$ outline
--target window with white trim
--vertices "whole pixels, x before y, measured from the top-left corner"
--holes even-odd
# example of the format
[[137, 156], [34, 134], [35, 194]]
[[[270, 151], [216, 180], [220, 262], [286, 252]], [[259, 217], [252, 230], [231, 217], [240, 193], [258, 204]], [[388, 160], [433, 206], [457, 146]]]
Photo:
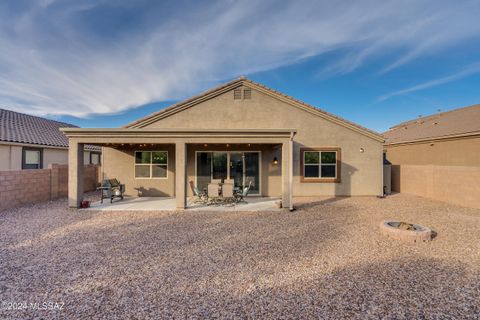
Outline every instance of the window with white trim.
[[43, 150], [38, 148], [31, 148], [23, 147], [22, 152], [22, 169], [42, 169], [43, 159]]
[[168, 151], [135, 151], [135, 178], [141, 178], [145, 179], [154, 178], [167, 178], [168, 168]]
[[305, 180], [310, 179], [334, 179], [338, 178], [338, 169], [337, 167], [338, 151], [330, 150], [307, 150], [303, 152], [303, 177]]

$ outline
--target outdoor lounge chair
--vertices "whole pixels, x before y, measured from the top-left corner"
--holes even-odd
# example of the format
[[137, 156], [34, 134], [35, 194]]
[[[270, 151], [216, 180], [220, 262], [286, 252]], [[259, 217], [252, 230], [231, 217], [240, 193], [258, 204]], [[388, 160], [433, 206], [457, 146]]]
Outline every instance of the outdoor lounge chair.
[[251, 188], [252, 184], [251, 180], [249, 184], [249, 185], [242, 190], [242, 191], [235, 194], [235, 200], [237, 203], [244, 202], [246, 203], [245, 199], [244, 199], [248, 194]]
[[195, 197], [194, 203], [203, 203], [203, 204], [207, 203], [208, 199], [206, 192], [202, 191], [201, 191], [196, 187], [195, 186], [193, 181], [189, 181], [190, 186], [193, 193]]

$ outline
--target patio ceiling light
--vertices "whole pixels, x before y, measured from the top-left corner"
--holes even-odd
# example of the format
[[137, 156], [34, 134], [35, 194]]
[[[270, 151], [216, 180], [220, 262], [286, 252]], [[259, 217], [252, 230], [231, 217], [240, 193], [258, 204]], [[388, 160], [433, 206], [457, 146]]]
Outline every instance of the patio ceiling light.
[[273, 160], [273, 164], [277, 165], [278, 164], [278, 160], [277, 157], [274, 157]]

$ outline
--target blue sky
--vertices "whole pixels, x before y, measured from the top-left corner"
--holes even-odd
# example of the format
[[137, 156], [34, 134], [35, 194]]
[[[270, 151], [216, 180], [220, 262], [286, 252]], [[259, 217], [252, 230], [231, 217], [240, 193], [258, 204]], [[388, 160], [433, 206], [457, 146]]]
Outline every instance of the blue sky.
[[334, 1], [222, 1], [205, 3], [184, 1], [91, 1], [52, 0], [22, 1], [0, 1], [0, 107], [68, 122], [85, 127], [114, 127], [122, 125], [214, 86], [242, 75], [311, 104], [380, 132], [399, 122], [435, 112], [480, 103], [480, 1], [343, 1], [339, 4]]

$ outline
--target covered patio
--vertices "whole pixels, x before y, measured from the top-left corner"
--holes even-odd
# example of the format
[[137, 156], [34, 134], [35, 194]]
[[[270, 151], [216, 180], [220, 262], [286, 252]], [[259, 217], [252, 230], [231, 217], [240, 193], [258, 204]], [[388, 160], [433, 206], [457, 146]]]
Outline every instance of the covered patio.
[[[130, 207], [139, 208], [158, 207], [162, 208], [179, 209], [194, 208], [188, 204], [189, 188], [189, 182], [194, 180], [195, 184], [205, 181], [197, 181], [197, 153], [204, 155], [209, 152], [216, 153], [221, 149], [229, 162], [253, 154], [252, 150], [268, 147], [279, 151], [279, 156], [274, 158], [275, 164], [279, 166], [279, 171], [278, 183], [270, 183], [279, 187], [278, 194], [284, 208], [293, 209], [292, 199], [293, 153], [293, 139], [297, 130], [291, 129], [247, 129], [235, 130], [223, 129], [219, 130], [151, 129], [103, 129], [63, 128], [62, 130], [69, 139], [69, 185], [68, 194], [70, 207], [79, 208], [83, 198], [83, 144], [92, 144], [110, 148], [117, 146], [132, 146], [129, 152], [130, 156], [136, 146], [164, 146], [169, 162], [168, 170], [170, 174], [164, 178], [150, 179], [150, 185], [157, 183], [157, 186], [167, 186], [172, 190], [160, 198], [146, 200], [149, 190], [141, 190], [137, 193], [141, 198], [134, 198], [121, 204], [112, 205], [126, 208]], [[250, 211], [256, 204], [264, 210], [270, 207], [275, 208], [275, 200], [258, 200], [263, 198], [259, 185], [256, 190], [257, 200], [251, 202], [250, 197], [247, 205], [235, 206]], [[118, 160], [115, 165], [121, 173], [133, 170], [127, 162]], [[270, 172], [262, 173], [260, 169], [256, 176], [259, 182]], [[237, 210], [224, 206], [220, 206], [224, 210]], [[191, 170], [195, 170], [194, 178], [192, 178]], [[233, 173], [228, 169], [229, 177]], [[245, 172], [242, 179], [245, 184]], [[208, 206], [208, 211], [215, 207]], [[260, 161], [258, 156], [253, 158]], [[101, 164], [106, 167], [110, 164]], [[169, 155], [168, 150], [173, 151]]]

